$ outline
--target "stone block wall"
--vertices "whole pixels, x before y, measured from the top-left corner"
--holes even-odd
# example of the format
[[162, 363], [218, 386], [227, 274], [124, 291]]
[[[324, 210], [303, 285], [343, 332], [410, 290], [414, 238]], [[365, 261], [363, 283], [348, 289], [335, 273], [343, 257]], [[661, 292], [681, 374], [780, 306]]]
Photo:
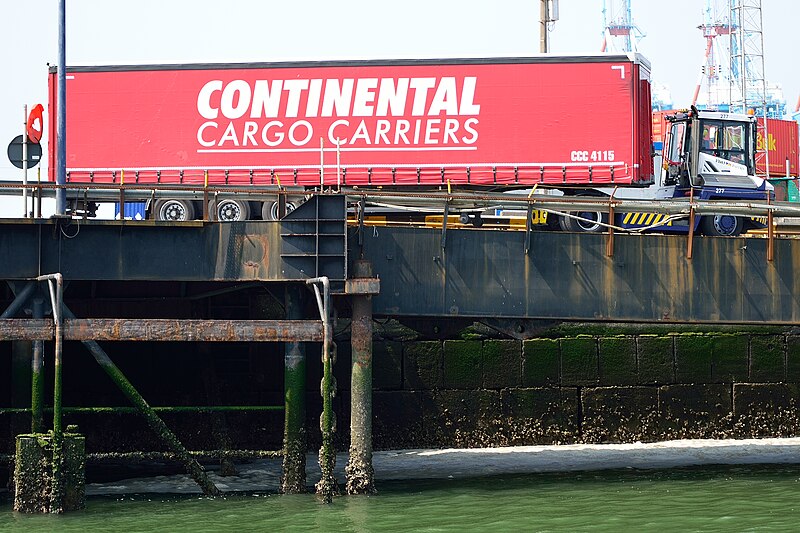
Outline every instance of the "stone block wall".
[[[800, 433], [797, 405], [800, 401], [800, 337], [786, 333], [691, 333], [642, 333], [611, 335], [594, 334], [524, 340], [484, 339], [375, 341], [374, 350], [374, 432], [376, 448], [508, 445], [650, 441], [680, 438], [702, 438], [788, 436]], [[350, 365], [346, 342], [339, 342], [340, 364]], [[339, 425], [346, 439], [348, 412], [342, 412]]]
[[[685, 438], [793, 436], [800, 434], [800, 333], [791, 329], [654, 326], [561, 325], [527, 341], [502, 338], [496, 332], [476, 330], [476, 325], [445, 340], [431, 340], [392, 321], [376, 320], [373, 347], [373, 434], [376, 449], [650, 441]], [[168, 347], [120, 343], [113, 346], [113, 358], [152, 405], [282, 405], [284, 384], [282, 344], [212, 346], [208, 352], [185, 350], [167, 354]], [[231, 413], [222, 415], [165, 413], [161, 416], [188, 448], [212, 450], [224, 444], [218, 437], [225, 434], [234, 447], [244, 449], [280, 449], [283, 433], [282, 410]], [[86, 438], [87, 452], [160, 450], [164, 447], [139, 416], [102, 413], [69, 413], [63, 422], [78, 425]], [[80, 351], [75, 358], [68, 353], [64, 376], [66, 405], [125, 406], [125, 400], [79, 344], [66, 349]], [[351, 353], [346, 322], [338, 326], [336, 375], [338, 395], [333, 399], [337, 418], [336, 447], [344, 451], [349, 446]], [[321, 372], [319, 344], [307, 344], [306, 425], [310, 450], [319, 447], [320, 382]], [[0, 425], [0, 455], [13, 453], [13, 425], [4, 423]], [[25, 415], [4, 418], [30, 427]], [[205, 375], [216, 376], [216, 388], [207, 387]], [[0, 356], [10, 360], [9, 342], [4, 344]], [[2, 402], [9, 407], [10, 394]]]

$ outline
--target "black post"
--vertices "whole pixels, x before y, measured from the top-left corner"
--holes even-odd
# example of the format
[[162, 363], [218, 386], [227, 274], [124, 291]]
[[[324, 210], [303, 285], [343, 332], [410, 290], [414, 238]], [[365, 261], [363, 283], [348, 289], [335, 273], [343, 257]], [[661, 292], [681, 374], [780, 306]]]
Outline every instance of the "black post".
[[[65, 6], [66, 0], [59, 0], [58, 6], [59, 12], [59, 59], [57, 79], [58, 92], [57, 101], [57, 161], [56, 184], [62, 187], [66, 184], [66, 41]], [[66, 215], [66, 192], [64, 188], [57, 188], [56, 193], [56, 215]]]

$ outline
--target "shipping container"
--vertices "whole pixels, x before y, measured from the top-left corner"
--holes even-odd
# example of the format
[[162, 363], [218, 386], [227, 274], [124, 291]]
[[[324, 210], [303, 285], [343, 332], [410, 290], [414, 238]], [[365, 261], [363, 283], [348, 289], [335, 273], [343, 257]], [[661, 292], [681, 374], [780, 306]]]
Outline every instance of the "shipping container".
[[146, 202], [126, 202], [124, 205], [123, 213], [120, 217], [120, 203], [115, 203], [115, 219], [136, 220], [146, 220]]
[[653, 150], [660, 153], [667, 141], [670, 124], [666, 118], [669, 115], [673, 115], [679, 111], [674, 110], [665, 110], [661, 111], [655, 111], [652, 115], [652, 128]]
[[[126, 183], [203, 183], [206, 173], [210, 184], [320, 185], [320, 173], [325, 184], [368, 185], [430, 185], [519, 186], [539, 183], [577, 185], [645, 185], [652, 182], [649, 62], [637, 55], [584, 56], [483, 59], [351, 61], [241, 64], [80, 67], [67, 68], [67, 169], [69, 182], [118, 183], [124, 170]], [[50, 71], [50, 121], [55, 124], [57, 76]], [[54, 128], [50, 128], [50, 180], [55, 179]]]
[[769, 177], [788, 176], [797, 177], [800, 163], [798, 159], [799, 144], [798, 135], [798, 123], [794, 121], [767, 118], [766, 138], [769, 140], [765, 143], [765, 132], [763, 118], [758, 118], [758, 125], [756, 169], [758, 175], [767, 176], [767, 159], [764, 154], [768, 154]]

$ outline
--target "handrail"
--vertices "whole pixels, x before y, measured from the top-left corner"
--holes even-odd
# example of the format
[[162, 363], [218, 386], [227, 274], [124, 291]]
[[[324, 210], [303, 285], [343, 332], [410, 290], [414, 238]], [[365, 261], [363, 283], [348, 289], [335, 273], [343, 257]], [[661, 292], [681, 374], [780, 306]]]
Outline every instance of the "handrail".
[[[537, 209], [557, 213], [575, 211], [608, 211], [613, 208], [616, 213], [650, 213], [689, 216], [693, 206], [695, 214], [721, 214], [750, 217], [769, 217], [800, 218], [800, 204], [767, 200], [744, 200], [681, 198], [660, 199], [656, 201], [597, 196], [560, 196], [549, 194], [547, 185], [539, 185], [535, 194], [527, 194], [528, 188], [516, 193], [490, 193], [454, 187], [448, 191], [447, 182], [438, 189], [411, 187], [407, 190], [364, 189], [356, 187], [342, 187], [341, 192], [353, 203], [363, 200], [372, 205], [395, 205], [399, 208], [433, 208], [438, 213], [446, 202], [453, 211], [466, 210], [471, 212], [498, 208], [527, 210], [528, 205], [535, 204]], [[310, 196], [332, 194], [325, 191], [287, 188], [285, 183], [281, 186], [236, 185], [184, 184], [126, 183], [69, 183], [63, 186], [52, 183], [30, 183], [24, 186], [18, 182], [0, 182], [0, 194], [17, 194], [22, 187], [36, 191], [38, 195], [54, 196], [56, 190], [76, 191], [80, 194], [88, 188], [93, 190], [107, 193], [103, 201], [117, 201], [121, 193], [127, 201], [146, 201], [156, 197], [166, 197], [163, 193], [200, 200], [207, 195], [239, 195], [251, 199], [265, 199], [277, 196]]]

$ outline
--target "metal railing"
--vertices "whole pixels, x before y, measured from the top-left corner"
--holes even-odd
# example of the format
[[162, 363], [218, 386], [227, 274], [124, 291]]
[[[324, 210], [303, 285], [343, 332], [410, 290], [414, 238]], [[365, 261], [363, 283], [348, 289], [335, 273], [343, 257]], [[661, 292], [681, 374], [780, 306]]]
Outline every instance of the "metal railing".
[[[284, 186], [216, 185], [208, 183], [193, 184], [91, 183], [69, 183], [65, 185], [50, 183], [31, 183], [24, 185], [18, 182], [0, 182], [0, 194], [17, 194], [23, 189], [30, 191], [38, 203], [42, 197], [54, 197], [57, 190], [66, 190], [68, 200], [106, 201], [124, 204], [126, 200], [145, 201], [160, 198], [174, 197], [198, 200], [222, 196], [263, 201], [281, 196], [309, 196], [332, 193], [345, 194], [353, 204], [363, 199], [367, 202], [395, 207], [430, 208], [438, 212], [444, 203], [448, 203], [452, 209], [475, 210], [501, 207], [524, 209], [529, 205], [554, 212], [589, 211], [608, 211], [612, 206], [617, 213], [638, 212], [688, 216], [692, 210], [697, 214], [723, 214], [752, 217], [773, 215], [790, 218], [800, 218], [800, 205], [786, 202], [773, 202], [765, 192], [764, 200], [703, 200], [691, 197], [652, 200], [632, 199], [621, 199], [614, 196], [558, 196], [548, 193], [546, 188], [531, 189], [532, 194], [485, 192], [459, 188], [450, 183], [436, 189], [396, 191], [380, 189], [363, 189], [356, 187], [343, 187], [338, 191], [315, 188], [307, 189], [297, 188], [291, 189]], [[35, 218], [41, 218], [41, 209], [37, 206]]]
[[[55, 196], [57, 190], [65, 190], [68, 201], [101, 202], [119, 202], [119, 212], [124, 213], [125, 200], [150, 201], [162, 198], [179, 198], [203, 201], [202, 221], [211, 221], [214, 217], [209, 208], [209, 199], [232, 198], [250, 201], [274, 201], [282, 196], [285, 203], [287, 196], [309, 198], [315, 195], [341, 194], [346, 195], [351, 213], [358, 217], [358, 224], [363, 224], [364, 207], [373, 206], [395, 211], [412, 210], [434, 214], [443, 213], [442, 230], [446, 232], [449, 216], [455, 213], [480, 213], [495, 209], [512, 209], [530, 213], [535, 210], [562, 217], [585, 220], [580, 213], [608, 213], [608, 222], [593, 220], [608, 233], [607, 254], [612, 257], [614, 232], [640, 232], [654, 227], [647, 226], [631, 229], [614, 224], [614, 214], [619, 213], [650, 213], [668, 216], [670, 220], [689, 219], [687, 255], [691, 258], [696, 217], [706, 215], [725, 215], [741, 217], [762, 217], [766, 219], [767, 237], [770, 241], [767, 251], [768, 260], [772, 260], [774, 252], [774, 217], [800, 220], [800, 204], [774, 201], [766, 191], [763, 200], [744, 200], [698, 199], [690, 193], [689, 197], [662, 199], [624, 199], [615, 197], [617, 188], [608, 196], [557, 196], [544, 187], [533, 186], [528, 192], [485, 192], [454, 183], [448, 179], [445, 184], [421, 190], [416, 186], [411, 190], [391, 190], [348, 186], [339, 188], [334, 182], [327, 189], [318, 185], [314, 188], [288, 187], [276, 179], [275, 184], [255, 185], [211, 184], [206, 171], [203, 183], [166, 184], [126, 182], [122, 172], [118, 183], [68, 183], [64, 185], [38, 182], [25, 185], [18, 182], [0, 182], [0, 193], [30, 189], [37, 206], [34, 217], [41, 218], [41, 200], [43, 196]], [[298, 183], [296, 176], [289, 184]], [[525, 230], [530, 231], [532, 226], [528, 223]]]

